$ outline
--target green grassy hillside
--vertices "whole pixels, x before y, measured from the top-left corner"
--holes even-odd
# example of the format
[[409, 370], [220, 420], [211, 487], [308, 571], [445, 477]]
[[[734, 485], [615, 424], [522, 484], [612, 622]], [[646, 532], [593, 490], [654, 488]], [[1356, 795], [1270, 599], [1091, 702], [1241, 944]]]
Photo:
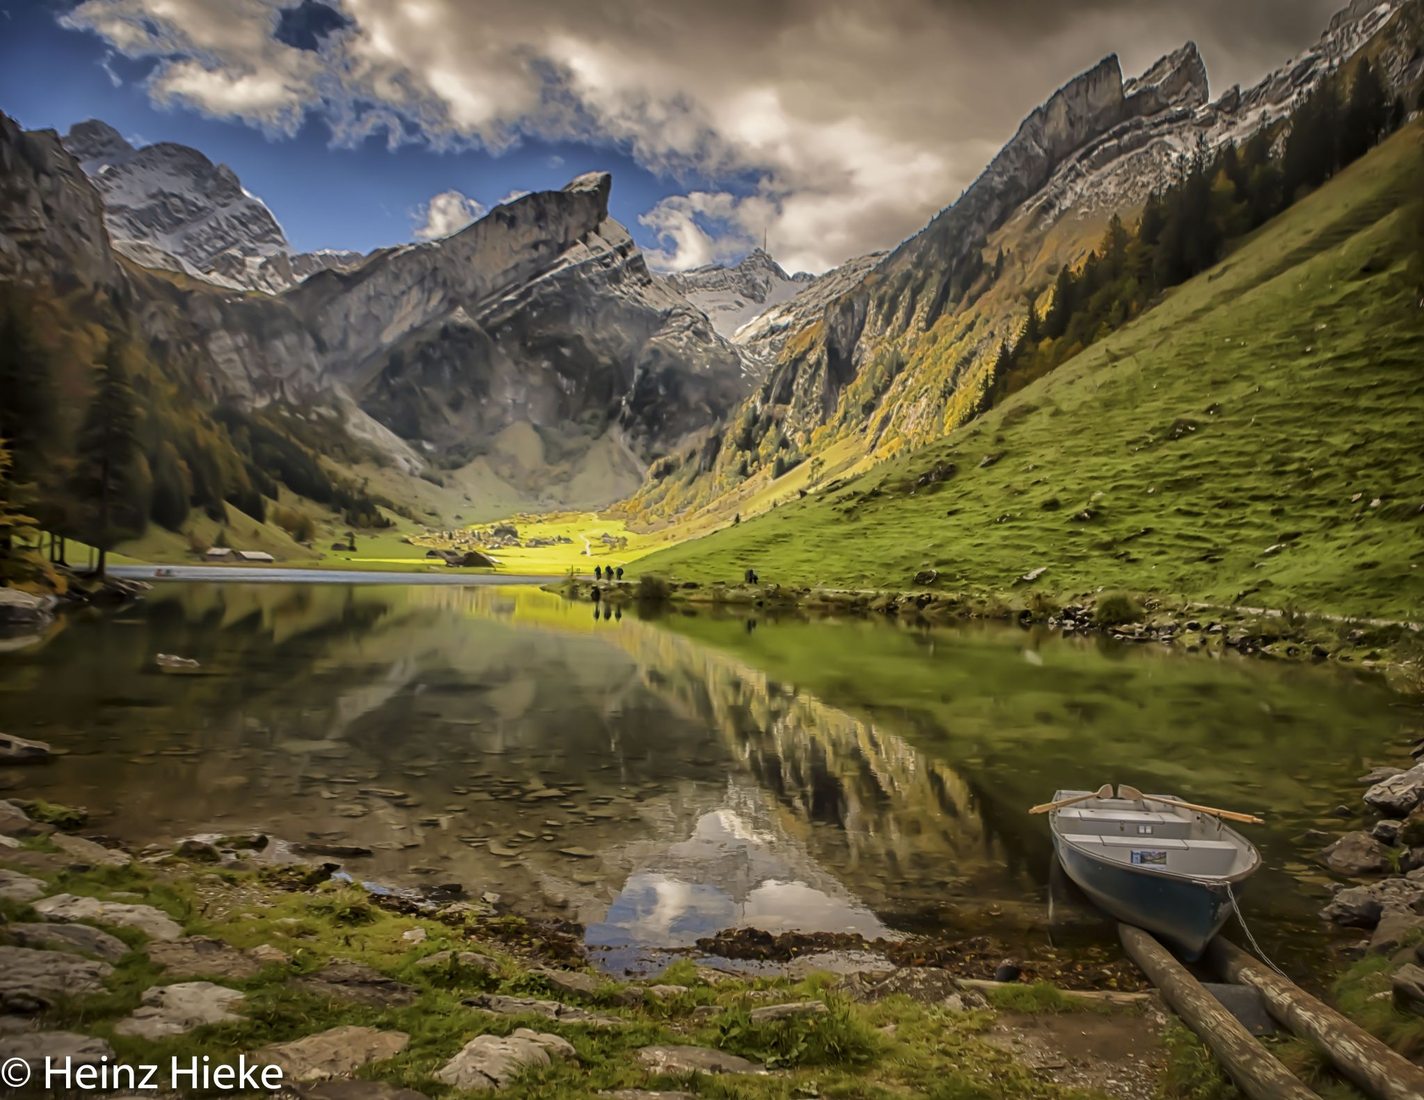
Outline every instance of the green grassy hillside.
[[938, 570], [937, 588], [1008, 590], [1026, 571], [1046, 567], [1037, 587], [1064, 595], [1111, 587], [1202, 599], [1398, 618], [1424, 613], [1424, 309], [1419, 308], [1417, 198], [1424, 190], [1424, 126], [1417, 122], [1245, 241], [1218, 266], [1179, 288], [1150, 312], [943, 441], [732, 527], [652, 556], [643, 567], [688, 579], [736, 581], [750, 565], [766, 583], [909, 589], [922, 569]]

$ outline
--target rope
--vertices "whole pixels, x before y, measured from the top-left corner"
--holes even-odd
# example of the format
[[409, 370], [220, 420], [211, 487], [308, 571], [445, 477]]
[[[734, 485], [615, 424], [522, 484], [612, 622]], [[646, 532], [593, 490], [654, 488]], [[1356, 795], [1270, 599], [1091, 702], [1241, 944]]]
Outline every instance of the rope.
[[1265, 964], [1282, 977], [1289, 980], [1289, 976], [1269, 958], [1256, 940], [1245, 920], [1234, 893], [1231, 883], [1228, 880], [1225, 884], [1228, 896], [1238, 921], [1252, 950]]

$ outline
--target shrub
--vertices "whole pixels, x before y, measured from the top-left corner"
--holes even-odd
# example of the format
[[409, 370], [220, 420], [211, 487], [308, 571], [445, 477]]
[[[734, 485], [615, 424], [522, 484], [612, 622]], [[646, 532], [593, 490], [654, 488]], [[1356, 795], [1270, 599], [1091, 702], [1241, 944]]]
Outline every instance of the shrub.
[[1105, 594], [1098, 599], [1094, 614], [1095, 621], [1099, 626], [1108, 627], [1123, 625], [1140, 621], [1144, 614], [1142, 606], [1130, 595], [1118, 592]]
[[747, 1007], [730, 1008], [719, 1020], [716, 1043], [719, 1047], [763, 1062], [770, 1068], [803, 1066], [864, 1064], [874, 1059], [883, 1045], [880, 1036], [843, 998], [828, 996], [826, 1001], [829, 1011], [823, 1014], [794, 1016], [753, 1024]]
[[645, 574], [639, 577], [637, 589], [637, 596], [639, 600], [656, 601], [665, 601], [671, 596], [672, 586], [666, 577], [656, 574]]

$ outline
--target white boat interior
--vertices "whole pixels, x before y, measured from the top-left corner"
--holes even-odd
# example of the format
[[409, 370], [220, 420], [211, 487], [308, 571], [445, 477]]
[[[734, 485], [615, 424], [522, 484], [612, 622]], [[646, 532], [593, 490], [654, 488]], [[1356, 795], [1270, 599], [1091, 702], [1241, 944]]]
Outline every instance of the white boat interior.
[[[1260, 859], [1254, 847], [1217, 817], [1159, 802], [1155, 798], [1172, 799], [1176, 796], [1147, 794], [1140, 800], [1117, 798], [1092, 798], [1054, 811], [1051, 820], [1060, 839], [1099, 860], [1200, 879], [1230, 878], [1254, 868]], [[1058, 790], [1053, 801], [1092, 793], [1087, 791]]]

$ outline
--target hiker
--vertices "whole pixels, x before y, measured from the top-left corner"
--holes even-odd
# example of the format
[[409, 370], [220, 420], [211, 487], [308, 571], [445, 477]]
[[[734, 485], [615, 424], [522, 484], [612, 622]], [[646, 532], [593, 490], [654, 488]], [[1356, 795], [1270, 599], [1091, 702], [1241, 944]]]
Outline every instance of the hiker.
[[616, 576], [618, 581], [621, 582], [624, 576], [624, 569], [621, 565], [616, 568]]
[[595, 565], [595, 579], [601, 582], [603, 578], [603, 570], [601, 565]]

